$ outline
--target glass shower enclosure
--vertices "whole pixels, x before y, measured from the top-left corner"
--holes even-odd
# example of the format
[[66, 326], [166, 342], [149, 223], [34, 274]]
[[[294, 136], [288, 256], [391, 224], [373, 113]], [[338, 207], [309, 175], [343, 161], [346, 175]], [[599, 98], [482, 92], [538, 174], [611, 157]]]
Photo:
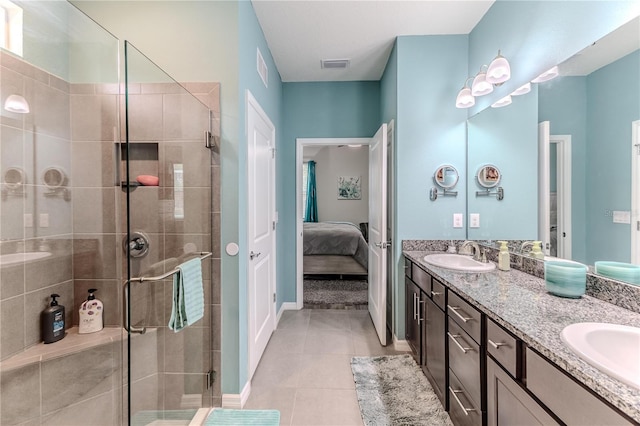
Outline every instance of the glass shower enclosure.
[[[0, 42], [0, 314], [0, 424], [120, 425], [188, 422], [197, 410], [213, 404], [212, 291], [212, 207], [212, 110], [217, 86], [213, 83], [179, 85], [128, 42], [124, 44], [66, 1], [1, 1], [0, 7], [5, 27]], [[201, 256], [204, 297], [204, 316], [177, 333], [168, 327], [173, 301], [173, 272], [180, 263]], [[49, 345], [42, 342], [40, 317], [54, 293], [65, 308], [65, 338]], [[78, 328], [80, 306], [91, 288], [103, 303], [104, 330], [80, 335]]]

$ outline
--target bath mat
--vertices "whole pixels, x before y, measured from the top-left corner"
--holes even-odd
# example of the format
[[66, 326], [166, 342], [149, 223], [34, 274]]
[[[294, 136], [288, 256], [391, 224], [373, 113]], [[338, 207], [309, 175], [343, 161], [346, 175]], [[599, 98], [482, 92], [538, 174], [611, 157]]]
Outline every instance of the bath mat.
[[132, 416], [130, 425], [134, 426], [163, 425], [171, 426], [176, 425], [183, 425], [188, 426], [198, 410], [169, 410], [161, 411], [149, 410], [147, 411], [138, 411]]
[[303, 300], [305, 309], [367, 309], [368, 297], [368, 285], [366, 280], [348, 280], [326, 279], [305, 279], [303, 282]]
[[256, 425], [263, 426], [278, 426], [280, 422], [280, 412], [277, 410], [248, 410], [226, 409], [215, 408], [209, 415], [204, 425], [207, 426], [232, 426]]
[[426, 377], [410, 355], [394, 355], [392, 356], [364, 357], [353, 357], [351, 363], [360, 410], [364, 424], [368, 426], [396, 425], [453, 426], [450, 418], [443, 408]]

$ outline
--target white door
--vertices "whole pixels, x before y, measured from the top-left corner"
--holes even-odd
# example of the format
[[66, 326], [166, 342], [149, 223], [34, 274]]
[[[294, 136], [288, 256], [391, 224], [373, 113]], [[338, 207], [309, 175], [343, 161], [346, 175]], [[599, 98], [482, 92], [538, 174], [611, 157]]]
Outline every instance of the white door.
[[386, 346], [386, 288], [387, 248], [389, 244], [387, 240], [387, 151], [387, 125], [383, 124], [372, 139], [369, 149], [369, 244], [368, 267], [368, 309], [381, 344]]
[[550, 232], [550, 182], [549, 157], [550, 123], [546, 121], [539, 123], [538, 129], [539, 133], [538, 138], [539, 148], [538, 152], [539, 156], [538, 161], [539, 170], [538, 177], [538, 238], [542, 243], [542, 247], [545, 255], [550, 255], [550, 243], [551, 239]]
[[249, 378], [253, 375], [275, 326], [275, 165], [275, 127], [250, 92], [247, 92], [247, 140], [248, 146], [247, 155], [248, 195], [247, 258], [249, 353]]

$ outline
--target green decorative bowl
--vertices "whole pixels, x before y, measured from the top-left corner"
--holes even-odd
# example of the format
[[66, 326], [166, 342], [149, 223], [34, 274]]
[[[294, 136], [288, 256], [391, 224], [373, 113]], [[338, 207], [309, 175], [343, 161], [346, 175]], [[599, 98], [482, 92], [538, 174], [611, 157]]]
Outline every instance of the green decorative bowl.
[[595, 272], [600, 275], [636, 285], [640, 285], [640, 266], [628, 263], [609, 261], [595, 261]]
[[579, 298], [586, 292], [586, 274], [588, 268], [584, 265], [576, 262], [554, 261], [545, 261], [544, 264], [546, 288], [548, 292], [557, 296], [571, 298]]

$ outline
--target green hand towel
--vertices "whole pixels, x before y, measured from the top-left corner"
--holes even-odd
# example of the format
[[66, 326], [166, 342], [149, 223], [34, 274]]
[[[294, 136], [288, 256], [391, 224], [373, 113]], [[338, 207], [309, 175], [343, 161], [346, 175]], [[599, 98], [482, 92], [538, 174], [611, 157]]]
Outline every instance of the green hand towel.
[[183, 263], [177, 267], [178, 271], [173, 278], [173, 296], [172, 311], [168, 327], [176, 332], [180, 331], [185, 327], [193, 324], [204, 316], [204, 292], [203, 288], [201, 258], [195, 258]]

